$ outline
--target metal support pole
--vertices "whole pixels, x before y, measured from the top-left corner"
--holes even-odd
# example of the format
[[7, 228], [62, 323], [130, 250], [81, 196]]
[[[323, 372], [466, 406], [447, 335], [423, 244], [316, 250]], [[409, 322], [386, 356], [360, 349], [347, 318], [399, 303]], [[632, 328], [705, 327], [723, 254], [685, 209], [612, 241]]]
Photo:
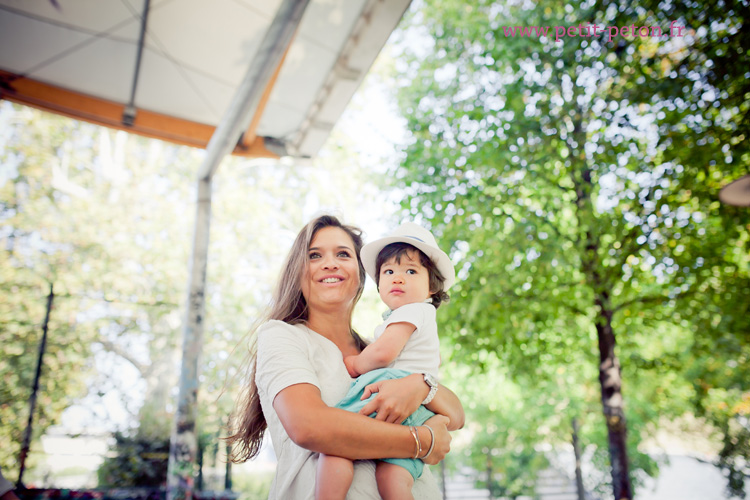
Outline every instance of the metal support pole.
[[45, 353], [48, 334], [48, 326], [54, 297], [53, 284], [51, 282], [47, 299], [46, 312], [43, 327], [43, 332], [42, 339], [39, 345], [36, 371], [29, 403], [30, 408], [26, 428], [24, 434], [21, 451], [19, 459], [19, 474], [16, 486], [19, 489], [23, 488], [22, 480], [25, 469], [25, 462], [29, 451], [32, 434], [32, 427], [38, 392], [44, 353]]
[[241, 136], [248, 127], [259, 104], [268, 84], [272, 79], [293, 39], [309, 0], [283, 0], [263, 40], [261, 45], [222, 120], [208, 144], [206, 158], [199, 170], [199, 178], [212, 177], [222, 159], [233, 150]]
[[489, 500], [494, 500], [494, 490], [492, 478], [493, 478], [493, 472], [491, 454], [492, 450], [488, 448], [487, 455], [486, 466], [487, 480], [487, 484], [488, 496]]
[[225, 450], [226, 452], [226, 456], [225, 477], [224, 486], [225, 490], [230, 491], [232, 488], [232, 462], [230, 459], [232, 452], [232, 444], [227, 441]]
[[194, 480], [197, 452], [197, 438], [196, 427], [199, 360], [203, 342], [203, 323], [205, 307], [205, 288], [210, 226], [212, 182], [210, 178], [198, 180], [198, 195], [187, 310], [183, 331], [182, 364], [180, 375], [178, 403], [171, 440], [168, 472], [167, 499], [191, 499], [194, 487]]
[[198, 475], [196, 481], [196, 488], [199, 492], [204, 489], [204, 484], [203, 471], [205, 448], [205, 444], [199, 438], [198, 443], [198, 450], [197, 459]]
[[139, 35], [133, 79], [131, 86], [131, 91], [129, 100], [124, 110], [122, 120], [124, 125], [129, 126], [133, 126], [136, 114], [135, 101], [135, 97], [137, 89], [142, 61], [142, 57], [145, 44], [145, 38], [147, 27], [148, 18], [150, 10], [150, 0], [145, 0], [144, 5], [143, 14], [141, 20], [141, 27]]
[[205, 306], [205, 290], [209, 235], [211, 192], [211, 181], [222, 159], [229, 154], [250, 122], [264, 90], [280, 63], [293, 38], [309, 0], [283, 0], [264, 38], [257, 55], [253, 60], [225, 115], [208, 144], [205, 158], [198, 173], [198, 201], [186, 318], [183, 330], [183, 354], [178, 401], [171, 441], [167, 485], [167, 500], [189, 500], [193, 498], [195, 468], [197, 448], [196, 425], [199, 357], [203, 341], [203, 322]]
[[578, 439], [578, 427], [577, 418], [572, 418], [572, 427], [573, 431], [572, 436], [572, 440], [575, 457], [575, 472], [578, 500], [585, 500], [585, 492], [583, 484], [581, 466], [581, 456], [580, 447]]
[[443, 498], [445, 500], [447, 500], [446, 479], [446, 472], [447, 474], [445, 462], [446, 461], [445, 459], [440, 462], [441, 478], [441, 487]]

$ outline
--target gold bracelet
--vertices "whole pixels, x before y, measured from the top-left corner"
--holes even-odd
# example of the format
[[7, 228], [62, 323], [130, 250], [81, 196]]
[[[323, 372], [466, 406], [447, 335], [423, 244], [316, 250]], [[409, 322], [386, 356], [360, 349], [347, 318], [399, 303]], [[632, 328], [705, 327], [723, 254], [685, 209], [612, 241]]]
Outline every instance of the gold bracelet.
[[417, 427], [411, 426], [409, 428], [411, 433], [415, 440], [415, 454], [414, 459], [417, 459], [422, 451], [421, 445], [416, 428]]

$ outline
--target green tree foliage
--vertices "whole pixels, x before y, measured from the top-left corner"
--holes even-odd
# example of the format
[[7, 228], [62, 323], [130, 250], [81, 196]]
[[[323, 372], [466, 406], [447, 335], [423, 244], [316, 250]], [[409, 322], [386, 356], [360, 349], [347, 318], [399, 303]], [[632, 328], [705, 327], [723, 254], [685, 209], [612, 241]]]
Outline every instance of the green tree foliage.
[[[62, 410], [77, 402], [92, 407], [91, 426], [115, 426], [105, 413], [92, 413], [101, 400], [119, 394], [128, 415], [111, 452], [140, 461], [138, 443], [168, 441], [172, 424], [174, 389], [180, 364], [179, 349], [195, 203], [195, 172], [204, 153], [198, 150], [170, 145], [0, 102], [0, 234], [2, 241], [0, 296], [0, 439], [4, 443], [0, 466], [13, 478], [23, 430], [49, 284], [54, 283], [56, 296], [37, 412], [32, 457], [39, 457], [39, 437], [50, 424], [59, 422]], [[350, 156], [346, 136], [336, 132], [321, 162], [315, 165], [266, 160], [226, 159], [215, 179], [207, 294], [207, 318], [201, 364], [198, 425], [201, 438], [210, 437], [205, 446], [214, 450], [244, 374], [236, 372], [247, 352], [247, 333], [267, 303], [280, 265], [300, 226], [321, 210], [330, 210], [357, 224], [362, 218], [362, 205], [372, 207], [377, 199], [377, 189], [360, 190], [371, 174]], [[118, 459], [105, 466], [102, 473], [107, 476]], [[131, 469], [121, 471], [134, 477]]]
[[[497, 357], [529, 399], [522, 412], [536, 423], [525, 433], [541, 441], [568, 440], [570, 419], [583, 413], [585, 438], [611, 457], [615, 495], [630, 496], [623, 465], [653, 473], [654, 464], [636, 448], [648, 424], [698, 408], [724, 408], [735, 416], [747, 416], [748, 339], [750, 298], [749, 211], [719, 204], [716, 193], [723, 184], [747, 171], [748, 157], [736, 131], [747, 101], [732, 82], [734, 105], [706, 105], [712, 82], [660, 92], [672, 71], [696, 79], [689, 69], [678, 69], [694, 39], [612, 39], [605, 35], [554, 40], [554, 26], [621, 26], [627, 23], [669, 26], [661, 17], [648, 23], [649, 10], [583, 3], [576, 6], [544, 1], [518, 3], [431, 1], [415, 11], [404, 37], [404, 63], [399, 67], [400, 106], [412, 135], [394, 182], [406, 188], [405, 211], [430, 225], [451, 247], [460, 269], [452, 304], [441, 315], [442, 331], [451, 336], [451, 357], [487, 371], [488, 361]], [[553, 26], [548, 37], [509, 35], [513, 26]], [[624, 436], [627, 421], [628, 458], [615, 438]], [[557, 411], [529, 412], [537, 403]], [[604, 407], [607, 435], [601, 422], [599, 397]], [[487, 423], [500, 417], [479, 413]], [[619, 395], [621, 372], [625, 414]], [[549, 436], [532, 429], [551, 429]]]
[[[32, 110], [2, 103], [3, 118], [9, 121], [3, 148], [3, 260], [3, 295], [11, 298], [3, 315], [3, 335], [15, 334], [3, 346], [4, 356], [0, 368], [5, 379], [20, 378], [4, 386], [14, 392], [3, 396], [3, 429], [9, 432], [8, 468], [17, 455], [18, 437], [26, 422], [28, 399], [47, 283], [55, 284], [55, 304], [51, 315], [49, 347], [42, 375], [39, 414], [35, 416], [35, 437], [58, 420], [61, 411], [88, 392], [102, 396], [129, 384], [121, 377], [117, 388], [117, 371], [127, 364], [134, 370], [143, 403], [132, 408], [141, 439], [168, 439], [170, 427], [168, 400], [174, 378], [180, 302], [186, 278], [188, 220], [181, 205], [189, 205], [189, 176], [197, 164], [195, 151], [173, 147]], [[98, 384], [90, 382], [96, 366], [106, 369]], [[22, 331], [14, 325], [26, 325]]]
[[[540, 421], [552, 422], [554, 410], [543, 401], [528, 402], [529, 395], [546, 400], [549, 396], [540, 392], [526, 393], [519, 383], [514, 383], [506, 367], [502, 366], [498, 360], [482, 354], [485, 373], [480, 374], [464, 364], [451, 367], [441, 366], [441, 375], [460, 396], [472, 416], [468, 428], [471, 444], [468, 448], [457, 439], [453, 447], [466, 453], [462, 465], [469, 465], [483, 478], [482, 486], [492, 490], [493, 497], [505, 498], [534, 497], [535, 476], [534, 472], [548, 465], [547, 459], [534, 450], [539, 441], [534, 437], [538, 433], [551, 433], [553, 429], [537, 427]], [[447, 459], [449, 463], [457, 462], [452, 453]], [[487, 483], [487, 475], [491, 478], [489, 487]], [[524, 418], [518, 418], [523, 412]]]
[[115, 443], [112, 449], [112, 456], [106, 458], [104, 462], [97, 471], [100, 487], [126, 487], [130, 486], [147, 487], [163, 487], [166, 481], [170, 443], [168, 439], [156, 439], [144, 437], [134, 438], [118, 432], [114, 435]]
[[[660, 141], [664, 146], [664, 160], [683, 165], [685, 178], [693, 184], [691, 193], [711, 202], [706, 212], [714, 217], [706, 223], [707, 240], [693, 244], [708, 263], [700, 271], [700, 293], [678, 305], [677, 318], [688, 317], [694, 329], [691, 356], [683, 360], [696, 390], [696, 410], [719, 429], [723, 444], [718, 465], [728, 470], [730, 494], [744, 495], [744, 477], [750, 474], [746, 464], [749, 456], [747, 446], [750, 429], [747, 424], [749, 394], [745, 381], [750, 359], [749, 337], [750, 319], [742, 311], [750, 310], [748, 270], [747, 209], [719, 206], [714, 196], [720, 186], [748, 171], [750, 148], [747, 138], [750, 133], [750, 89], [747, 69], [750, 65], [748, 23], [750, 19], [750, 7], [744, 2], [693, 3], [680, 1], [667, 4], [646, 2], [638, 9], [624, 3], [603, 1], [600, 6], [616, 13], [616, 19], [632, 19], [637, 24], [651, 23], [666, 26], [673, 21], [686, 28], [683, 39], [673, 38], [668, 48], [657, 47], [643, 40], [635, 40], [635, 49], [621, 54], [613, 63], [620, 67], [631, 67], [637, 80], [655, 82], [646, 90], [643, 85], [631, 88], [627, 96], [631, 101], [651, 109], [660, 116]], [[676, 193], [669, 202], [675, 204], [686, 198], [685, 193]], [[709, 244], [716, 234], [723, 236], [716, 245]]]
[[0, 372], [3, 382], [0, 387], [0, 439], [6, 452], [0, 459], [0, 466], [12, 476], [16, 469], [21, 440], [28, 416], [29, 404], [48, 292], [51, 284], [55, 287], [55, 299], [49, 325], [49, 335], [35, 417], [35, 437], [57, 420], [69, 397], [84, 394], [83, 377], [90, 367], [88, 362], [89, 344], [96, 330], [78, 324], [78, 306], [69, 298], [82, 290], [82, 277], [76, 273], [86, 265], [86, 259], [101, 250], [82, 236], [87, 230], [79, 224], [65, 227], [59, 223], [72, 203], [71, 195], [59, 187], [69, 166], [60, 158], [76, 144], [85, 140], [62, 119], [46, 121], [33, 128], [22, 129], [21, 125], [31, 120], [30, 114], [16, 114], [8, 103], [0, 105], [0, 162], [2, 174], [0, 181], [0, 217], [2, 221], [2, 254], [0, 258], [0, 316], [2, 323], [0, 334], [3, 354], [0, 358]]

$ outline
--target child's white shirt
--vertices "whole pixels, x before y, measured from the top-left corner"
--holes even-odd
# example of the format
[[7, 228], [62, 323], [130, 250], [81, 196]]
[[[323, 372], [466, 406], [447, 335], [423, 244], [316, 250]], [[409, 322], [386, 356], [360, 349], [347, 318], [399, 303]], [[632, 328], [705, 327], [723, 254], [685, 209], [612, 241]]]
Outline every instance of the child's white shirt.
[[440, 361], [439, 341], [436, 318], [436, 309], [432, 304], [423, 302], [404, 305], [392, 311], [385, 321], [375, 329], [374, 336], [376, 340], [382, 335], [388, 325], [395, 323], [404, 322], [413, 324], [416, 328], [398, 356], [387, 368], [393, 368], [400, 369], [414, 373], [430, 373], [437, 378]]

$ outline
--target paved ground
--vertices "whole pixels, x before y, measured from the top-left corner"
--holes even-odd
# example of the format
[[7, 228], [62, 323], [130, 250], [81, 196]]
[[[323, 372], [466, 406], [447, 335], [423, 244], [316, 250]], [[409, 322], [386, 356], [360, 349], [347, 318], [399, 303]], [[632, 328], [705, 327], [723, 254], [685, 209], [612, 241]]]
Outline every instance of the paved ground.
[[[669, 456], [670, 463], [661, 465], [661, 473], [658, 478], [648, 480], [645, 486], [638, 491], [636, 496], [637, 500], [723, 500], [729, 498], [725, 492], [726, 481], [718, 468], [710, 464], [704, 463], [686, 456]], [[750, 479], [748, 479], [745, 486], [746, 492], [750, 493]]]
[[[668, 457], [670, 463], [663, 463], [660, 468], [661, 472], [658, 478], [647, 480], [644, 486], [638, 489], [635, 496], [636, 500], [725, 500], [729, 498], [725, 492], [726, 482], [720, 471], [715, 466], [686, 456], [675, 455]], [[578, 500], [573, 480], [557, 469], [549, 469], [541, 473], [537, 488], [538, 500]], [[445, 500], [491, 500], [487, 489], [476, 488], [470, 470], [465, 470], [455, 475], [447, 482]], [[609, 500], [588, 494], [587, 500]], [[750, 495], [750, 478], [746, 482], [746, 490]]]

